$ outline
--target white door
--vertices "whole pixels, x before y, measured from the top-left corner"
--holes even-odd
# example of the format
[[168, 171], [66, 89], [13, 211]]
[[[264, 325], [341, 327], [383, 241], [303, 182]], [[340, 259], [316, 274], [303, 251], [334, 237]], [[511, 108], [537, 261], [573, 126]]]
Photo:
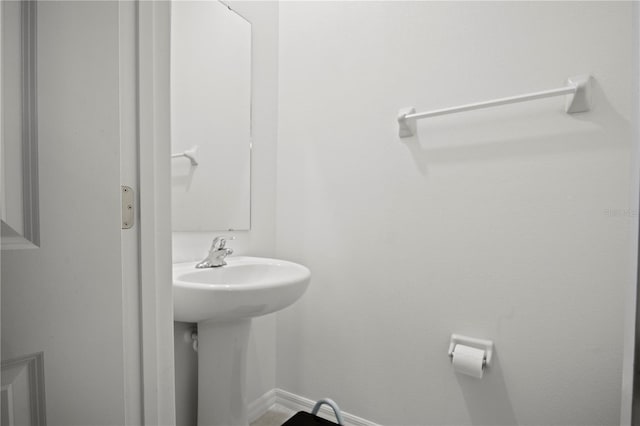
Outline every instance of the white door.
[[[163, 139], [161, 112], [168, 103], [163, 94], [168, 88], [168, 55], [165, 67], [162, 46], [164, 34], [168, 53], [168, 3], [88, 2], [39, 2], [37, 7], [38, 133], [40, 212], [40, 249], [2, 251], [2, 364], [18, 366], [11, 374], [17, 377], [29, 368], [16, 363], [34, 358], [40, 365], [40, 381], [25, 395], [41, 395], [39, 404], [49, 425], [90, 424], [120, 425], [139, 424], [174, 424], [170, 238], [170, 209], [161, 210], [169, 201], [169, 172], [163, 169], [164, 157], [169, 165], [169, 141]], [[35, 412], [17, 386], [4, 386], [2, 424], [22, 423], [23, 414]], [[135, 191], [136, 222], [130, 229], [122, 230], [121, 187], [124, 183]]]

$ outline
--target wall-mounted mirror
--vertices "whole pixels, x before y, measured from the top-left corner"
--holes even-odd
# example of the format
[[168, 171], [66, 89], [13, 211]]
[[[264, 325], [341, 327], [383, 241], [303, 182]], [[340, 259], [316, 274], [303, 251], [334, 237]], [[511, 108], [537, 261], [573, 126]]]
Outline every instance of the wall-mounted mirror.
[[172, 218], [174, 231], [249, 230], [250, 222], [251, 114], [251, 24], [223, 3], [215, 0], [197, 1], [178, 0], [172, 3], [171, 38], [171, 99], [172, 179]]
[[39, 216], [37, 142], [36, 51], [36, 13], [37, 1], [0, 1], [0, 20], [1, 24], [0, 39], [0, 140], [1, 151], [0, 155], [2, 176], [0, 177], [1, 229], [2, 249], [33, 248], [39, 246]]

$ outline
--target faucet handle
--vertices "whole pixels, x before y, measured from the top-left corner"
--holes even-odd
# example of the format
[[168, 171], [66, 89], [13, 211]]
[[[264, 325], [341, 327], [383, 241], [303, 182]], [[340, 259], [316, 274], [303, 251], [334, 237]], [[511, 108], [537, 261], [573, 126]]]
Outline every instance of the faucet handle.
[[233, 236], [218, 236], [214, 238], [214, 239], [211, 246], [211, 250], [220, 249], [224, 249], [227, 241], [233, 240], [236, 238]]

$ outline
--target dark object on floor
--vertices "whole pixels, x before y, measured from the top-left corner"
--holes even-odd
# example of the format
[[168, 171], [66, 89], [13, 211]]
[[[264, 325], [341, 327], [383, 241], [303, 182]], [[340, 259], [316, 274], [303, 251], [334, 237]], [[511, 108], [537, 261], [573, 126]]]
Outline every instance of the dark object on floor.
[[[330, 399], [326, 398], [318, 401], [314, 406], [311, 414], [302, 411], [297, 413], [283, 424], [282, 426], [334, 426], [338, 425], [343, 426], [344, 424], [340, 410], [336, 403]], [[317, 414], [322, 404], [327, 404], [333, 409], [338, 423], [333, 422], [317, 416]]]

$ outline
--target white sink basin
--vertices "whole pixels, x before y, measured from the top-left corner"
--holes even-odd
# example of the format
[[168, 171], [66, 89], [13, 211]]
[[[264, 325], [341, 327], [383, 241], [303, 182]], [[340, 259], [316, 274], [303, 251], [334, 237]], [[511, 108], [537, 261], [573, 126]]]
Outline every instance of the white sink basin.
[[175, 321], [196, 322], [211, 320], [232, 320], [260, 316], [280, 310], [292, 304], [302, 296], [308, 287], [311, 275], [309, 269], [296, 263], [274, 259], [253, 257], [233, 256], [226, 259], [227, 265], [222, 267], [199, 269], [195, 269], [196, 262], [173, 264], [174, 317]]
[[248, 415], [246, 389], [246, 359], [252, 318], [274, 312], [289, 306], [301, 297], [308, 287], [311, 275], [309, 269], [296, 263], [275, 259], [231, 256], [226, 258], [227, 265], [215, 268], [195, 269], [196, 262], [173, 264], [174, 319], [180, 322], [198, 322], [198, 426], [248, 426]]

